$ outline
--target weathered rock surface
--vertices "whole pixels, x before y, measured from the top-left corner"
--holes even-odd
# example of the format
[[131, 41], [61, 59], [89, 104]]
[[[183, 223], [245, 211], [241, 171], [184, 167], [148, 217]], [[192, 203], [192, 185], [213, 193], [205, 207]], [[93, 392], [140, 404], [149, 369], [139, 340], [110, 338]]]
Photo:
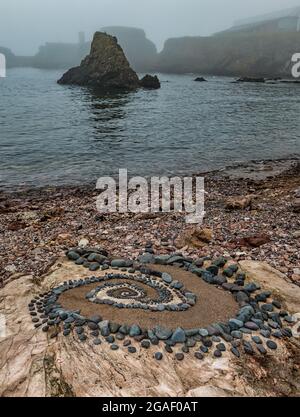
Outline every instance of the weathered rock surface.
[[252, 261], [245, 260], [239, 262], [242, 269], [247, 275], [249, 281], [255, 282], [260, 284], [265, 290], [271, 290], [274, 294], [278, 294], [283, 301], [287, 304], [291, 313], [298, 313], [300, 310], [300, 287], [296, 285], [292, 284], [286, 280], [286, 276], [282, 273], [273, 268], [266, 262]]
[[93, 39], [90, 53], [81, 63], [79, 67], [73, 68], [66, 72], [58, 82], [60, 84], [74, 84], [78, 85], [98, 87], [105, 90], [119, 89], [124, 90], [133, 90], [139, 87], [139, 82], [137, 74], [131, 68], [125, 55], [116, 38], [105, 33], [100, 32], [96, 32]]
[[[278, 350], [265, 356], [256, 356], [237, 359], [228, 352], [223, 352], [222, 357], [216, 359], [206, 354], [203, 360], [199, 360], [191, 353], [185, 356], [185, 361], [177, 362], [173, 354], [164, 354], [163, 359], [157, 362], [153, 357], [160, 347], [154, 346], [148, 349], [141, 348], [138, 342], [132, 341], [133, 346], [137, 349], [137, 354], [129, 354], [127, 349], [111, 350], [108, 342], [97, 346], [90, 340], [80, 344], [72, 335], [65, 337], [59, 334], [57, 338], [50, 339], [50, 335], [34, 328], [28, 313], [27, 305], [34, 296], [55, 286], [59, 283], [71, 277], [85, 277], [89, 273], [83, 268], [61, 258], [38, 284], [31, 276], [24, 276], [9, 283], [0, 290], [0, 312], [6, 321], [6, 333], [2, 332], [0, 340], [0, 396], [6, 397], [13, 396], [164, 396], [247, 396], [296, 395], [299, 390], [299, 379], [297, 372], [297, 340], [290, 341], [286, 344], [278, 340]], [[285, 295], [287, 308], [299, 312], [299, 295], [287, 282], [285, 287], [282, 277], [264, 264], [243, 264], [250, 274], [255, 274], [256, 280], [277, 289]], [[93, 274], [99, 276], [105, 272], [98, 271]]]

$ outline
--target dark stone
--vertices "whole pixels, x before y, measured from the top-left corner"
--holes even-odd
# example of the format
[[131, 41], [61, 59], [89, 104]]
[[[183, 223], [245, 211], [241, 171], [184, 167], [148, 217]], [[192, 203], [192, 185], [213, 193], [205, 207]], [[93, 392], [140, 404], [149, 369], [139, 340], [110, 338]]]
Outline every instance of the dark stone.
[[281, 309], [281, 303], [279, 301], [275, 300], [272, 301], [273, 306], [277, 308], [277, 309]]
[[277, 345], [274, 341], [270, 340], [267, 340], [266, 344], [268, 348], [272, 350], [276, 350], [277, 349]]
[[182, 361], [184, 358], [184, 354], [179, 352], [175, 354], [175, 358], [179, 361]]
[[262, 344], [262, 339], [258, 336], [252, 336], [252, 340], [257, 344]]
[[259, 326], [255, 323], [251, 321], [250, 322], [246, 322], [244, 326], [248, 329], [249, 329], [254, 331], [259, 329]]
[[203, 77], [198, 77], [193, 81], [198, 82], [206, 82], [207, 80]]
[[154, 332], [158, 339], [162, 340], [166, 340], [170, 338], [172, 334], [172, 331], [168, 329], [161, 326], [157, 326], [154, 328]]
[[112, 344], [110, 343], [114, 343], [115, 339], [115, 337], [111, 335], [109, 336], [108, 336], [105, 338], [106, 342]]
[[141, 342], [141, 346], [146, 349], [149, 349], [150, 347], [150, 341], [148, 340], [144, 340]]
[[230, 319], [228, 322], [229, 326], [231, 330], [237, 330], [241, 328], [242, 326], [243, 328], [243, 322], [240, 320], [234, 319]]
[[93, 322], [88, 322], [87, 327], [88, 325], [89, 329], [94, 330], [98, 330], [99, 328], [98, 324], [97, 324]]
[[218, 350], [222, 352], [226, 351], [226, 348], [224, 344], [222, 343], [220, 343], [216, 345], [217, 350]]
[[137, 325], [132, 325], [129, 332], [129, 335], [132, 337], [141, 335], [141, 328]]
[[123, 346], [126, 347], [131, 345], [131, 340], [127, 340], [129, 339], [125, 340], [123, 343]]
[[207, 353], [209, 349], [208, 348], [207, 346], [202, 345], [201, 347], [200, 345], [200, 349], [203, 353]]
[[235, 356], [239, 358], [240, 356], [240, 354], [239, 350], [235, 347], [233, 347], [232, 346], [231, 351]]
[[177, 328], [173, 333], [171, 339], [171, 340], [176, 343], [184, 343], [186, 340], [186, 336], [185, 331], [181, 328]]
[[131, 346], [128, 347], [128, 352], [134, 354], [132, 353], [136, 353], [136, 351], [137, 351], [135, 347]]
[[215, 352], [213, 353], [216, 358], [218, 358], [222, 357], [222, 352], [221, 351], [217, 349], [218, 350], [213, 351]]
[[256, 347], [258, 351], [262, 354], [266, 354], [267, 352], [265, 348], [262, 344], [258, 344]]
[[111, 344], [110, 349], [115, 351], [116, 350], [120, 349], [118, 348], [120, 347], [116, 344]]
[[148, 74], [147, 73], [140, 81], [140, 86], [146, 89], [159, 89], [161, 86], [160, 82], [157, 76], [152, 76]]
[[130, 327], [126, 325], [122, 325], [119, 329], [118, 331], [123, 334], [126, 335], [128, 335], [130, 330]]
[[197, 351], [194, 353], [195, 358], [199, 360], [203, 360], [204, 356], [201, 352]]
[[172, 350], [171, 346], [167, 345], [165, 345], [165, 348], [166, 352], [171, 353], [173, 353], [173, 348]]
[[80, 258], [80, 256], [77, 252], [73, 251], [69, 251], [67, 254], [67, 256], [70, 260], [75, 261]]
[[97, 338], [93, 340], [93, 343], [96, 345], [100, 345], [101, 344], [101, 340], [98, 338]]
[[82, 340], [82, 342], [86, 340], [87, 338], [88, 337], [84, 334], [80, 334], [78, 337], [81, 342]]
[[70, 329], [66, 329], [63, 331], [63, 335], [66, 336], [70, 335], [71, 331]]
[[154, 355], [155, 359], [159, 361], [162, 360], [163, 356], [164, 355], [160, 352], [156, 352]]
[[211, 273], [211, 274], [215, 276], [218, 275], [219, 269], [216, 265], [211, 265], [207, 268], [206, 269], [207, 271]]

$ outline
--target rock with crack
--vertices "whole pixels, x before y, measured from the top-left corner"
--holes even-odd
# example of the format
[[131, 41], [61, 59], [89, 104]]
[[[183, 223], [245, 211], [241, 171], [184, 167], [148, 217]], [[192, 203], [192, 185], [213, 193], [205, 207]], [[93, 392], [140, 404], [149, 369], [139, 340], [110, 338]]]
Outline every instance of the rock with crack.
[[105, 33], [100, 32], [96, 32], [92, 42], [90, 54], [81, 62], [80, 66], [73, 68], [66, 72], [58, 82], [60, 84], [74, 84], [84, 86], [98, 87], [104, 90], [136, 90], [139, 86], [139, 80], [137, 75], [134, 70], [130, 67], [129, 63], [122, 49], [118, 43], [116, 38]]

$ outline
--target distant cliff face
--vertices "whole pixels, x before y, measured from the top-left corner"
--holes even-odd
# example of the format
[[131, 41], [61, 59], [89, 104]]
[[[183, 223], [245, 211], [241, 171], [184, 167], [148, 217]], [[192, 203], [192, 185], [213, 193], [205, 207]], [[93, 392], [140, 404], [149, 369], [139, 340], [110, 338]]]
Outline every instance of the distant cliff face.
[[89, 86], [98, 87], [105, 90], [119, 89], [128, 90], [133, 90], [139, 87], [139, 80], [136, 74], [130, 66], [126, 58], [122, 49], [118, 43], [116, 38], [105, 33], [100, 32], [96, 32], [92, 42], [90, 54], [81, 62], [80, 66], [71, 69], [65, 73], [58, 83], [63, 84], [75, 84], [85, 86]]
[[130, 64], [135, 71], [140, 72], [144, 72], [151, 71], [155, 65], [155, 62], [157, 58], [157, 52], [155, 44], [148, 39], [147, 38], [145, 32], [141, 29], [125, 27], [107, 27], [100, 29], [104, 32], [117, 37], [119, 43], [123, 49], [126, 56]]
[[156, 69], [162, 72], [181, 73], [186, 73], [190, 72], [197, 73], [219, 75], [246, 76], [280, 76], [287, 77], [291, 76], [291, 57], [296, 52], [300, 52], [300, 32], [294, 32], [292, 33], [273, 33], [245, 34], [239, 33], [218, 35], [210, 37], [188, 37], [168, 40], [165, 44], [163, 51], [159, 54]]
[[90, 42], [86, 42], [88, 43], [81, 44], [51, 43], [47, 43], [39, 48], [39, 52], [32, 58], [33, 65], [34, 67], [52, 69], [68, 68], [74, 66], [79, 65], [82, 59], [88, 54], [90, 47]]

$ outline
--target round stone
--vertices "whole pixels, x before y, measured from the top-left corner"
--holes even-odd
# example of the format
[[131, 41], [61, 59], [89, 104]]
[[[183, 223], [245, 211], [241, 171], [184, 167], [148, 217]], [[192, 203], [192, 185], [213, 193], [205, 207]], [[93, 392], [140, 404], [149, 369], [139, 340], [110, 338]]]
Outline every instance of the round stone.
[[266, 343], [267, 347], [272, 350], [276, 350], [277, 349], [277, 345], [274, 341], [270, 340], [269, 339]]
[[117, 344], [113, 344], [110, 346], [111, 350], [118, 350], [119, 348], [119, 346]]
[[214, 355], [216, 358], [220, 358], [222, 356], [222, 352], [221, 351], [217, 349], [217, 350], [214, 351]]
[[130, 340], [126, 340], [123, 342], [123, 346], [126, 347], [130, 346], [131, 345], [131, 341]]
[[94, 330], [94, 331], [99, 329], [98, 323], [97, 325], [95, 322], [88, 322], [88, 325], [89, 329]]
[[184, 354], [179, 352], [175, 354], [175, 358], [179, 361], [182, 361], [184, 358]]
[[136, 351], [137, 351], [135, 347], [131, 346], [128, 347], [128, 352], [134, 354], [132, 353], [136, 353]]
[[66, 336], [70, 335], [71, 331], [70, 329], [66, 329], [63, 331], [63, 335]]
[[84, 334], [80, 334], [79, 337], [80, 341], [85, 341], [87, 338], [88, 337]]
[[203, 353], [207, 353], [209, 349], [207, 349], [209, 348], [203, 345], [200, 347], [200, 349]]
[[173, 350], [171, 346], [167, 345], [165, 345], [165, 348], [166, 352], [171, 353], [173, 353]]
[[149, 349], [151, 344], [150, 345], [150, 341], [148, 340], [144, 340], [141, 342], [141, 346], [146, 349]]
[[199, 335], [203, 337], [207, 337], [209, 335], [208, 330], [204, 329], [199, 329]]
[[205, 357], [204, 356], [201, 352], [196, 351], [194, 354], [195, 358], [199, 360], [201, 360]]
[[112, 344], [110, 343], [114, 343], [115, 339], [115, 337], [111, 335], [109, 336], [108, 336], [105, 338], [106, 342]]
[[225, 347], [224, 343], [220, 343], [216, 345], [217, 350], [221, 351], [222, 352], [226, 351], [226, 345]]
[[97, 338], [93, 340], [93, 343], [96, 345], [100, 345], [101, 344], [101, 340], [98, 338]]
[[161, 359], [162, 361], [163, 356], [164, 355], [160, 352], [156, 352], [154, 356], [156, 360], [160, 361]]

